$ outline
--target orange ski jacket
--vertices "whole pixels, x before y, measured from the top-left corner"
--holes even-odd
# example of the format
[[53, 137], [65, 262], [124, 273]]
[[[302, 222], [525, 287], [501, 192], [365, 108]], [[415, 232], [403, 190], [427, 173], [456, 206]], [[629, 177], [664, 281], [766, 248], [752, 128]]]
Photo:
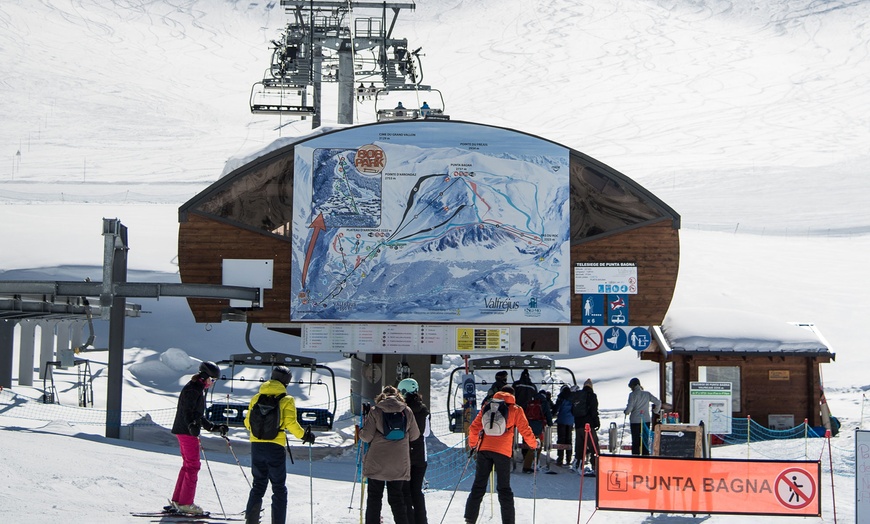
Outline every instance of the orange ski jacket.
[[494, 394], [493, 398], [503, 400], [508, 407], [507, 428], [504, 434], [499, 436], [487, 435], [482, 433], [483, 426], [482, 419], [483, 410], [479, 411], [469, 428], [468, 442], [472, 449], [479, 447], [479, 451], [490, 451], [511, 457], [513, 452], [514, 428], [516, 428], [529, 448], [534, 450], [537, 446], [537, 440], [529, 425], [523, 409], [516, 405], [516, 400], [513, 394], [501, 391]]

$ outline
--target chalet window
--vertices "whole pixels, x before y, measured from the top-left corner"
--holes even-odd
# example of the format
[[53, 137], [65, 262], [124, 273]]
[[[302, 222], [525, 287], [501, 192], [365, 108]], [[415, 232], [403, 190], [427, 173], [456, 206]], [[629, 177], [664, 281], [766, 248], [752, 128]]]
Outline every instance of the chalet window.
[[732, 412], [736, 413], [741, 411], [741, 392], [740, 369], [738, 366], [699, 366], [698, 370], [699, 382], [730, 382], [732, 385]]

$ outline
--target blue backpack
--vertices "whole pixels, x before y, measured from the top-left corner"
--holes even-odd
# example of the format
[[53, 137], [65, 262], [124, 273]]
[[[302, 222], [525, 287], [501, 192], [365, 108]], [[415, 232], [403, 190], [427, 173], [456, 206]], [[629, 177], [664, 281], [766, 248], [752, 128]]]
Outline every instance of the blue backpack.
[[405, 439], [407, 423], [405, 412], [404, 408], [401, 412], [388, 412], [382, 411], [383, 427], [383, 434], [386, 440], [400, 440]]

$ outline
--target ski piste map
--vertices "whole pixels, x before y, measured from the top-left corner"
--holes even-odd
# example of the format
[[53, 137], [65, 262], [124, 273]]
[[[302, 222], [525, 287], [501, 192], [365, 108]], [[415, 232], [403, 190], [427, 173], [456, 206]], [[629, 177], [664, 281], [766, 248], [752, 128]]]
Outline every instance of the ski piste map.
[[354, 128], [309, 139], [295, 147], [292, 240], [291, 318], [296, 321], [468, 322], [566, 324], [570, 322], [570, 253], [569, 150], [555, 143], [509, 130], [468, 124], [441, 126], [437, 123], [411, 122]]

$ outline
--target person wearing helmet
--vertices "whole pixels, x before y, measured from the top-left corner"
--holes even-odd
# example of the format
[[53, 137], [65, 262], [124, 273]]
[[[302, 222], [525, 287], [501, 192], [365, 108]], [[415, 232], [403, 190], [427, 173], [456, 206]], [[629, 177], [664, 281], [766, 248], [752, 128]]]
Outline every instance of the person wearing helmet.
[[[283, 524], [286, 520], [288, 491], [285, 483], [287, 475], [285, 454], [286, 430], [305, 443], [313, 444], [316, 439], [309, 428], [303, 429], [298, 422], [294, 397], [287, 394], [286, 389], [293, 375], [287, 366], [278, 366], [272, 369], [270, 379], [261, 385], [257, 394], [251, 399], [244, 423], [250, 433], [251, 451], [252, 484], [245, 510], [246, 524], [258, 524], [264, 496], [270, 481], [272, 485], [271, 518], [272, 524]], [[252, 433], [251, 416], [259, 399], [265, 396], [272, 397], [277, 400], [280, 413], [279, 431], [273, 439], [259, 439]]]
[[649, 447], [643, 436], [643, 428], [651, 423], [650, 410], [650, 404], [653, 404], [653, 412], [657, 417], [661, 408], [661, 401], [653, 395], [643, 389], [638, 378], [633, 378], [629, 381], [628, 386], [631, 390], [625, 410], [624, 414], [629, 416], [629, 420], [632, 440], [632, 455], [650, 455]]
[[205, 417], [205, 400], [206, 390], [220, 377], [220, 369], [214, 362], [205, 361], [200, 364], [198, 371], [182, 389], [178, 399], [176, 414], [171, 431], [178, 438], [183, 463], [178, 475], [176, 484], [171, 500], [171, 509], [179, 512], [193, 514], [203, 514], [203, 509], [194, 503], [199, 470], [201, 466], [199, 436], [201, 428], [211, 431], [219, 431], [224, 437], [228, 429], [227, 425], [215, 425]]
[[508, 372], [505, 370], [501, 370], [496, 373], [494, 382], [487, 392], [483, 402], [485, 403], [494, 396], [497, 392], [501, 391], [504, 386], [508, 385]]
[[410, 441], [410, 449], [411, 471], [410, 481], [404, 484], [403, 488], [408, 516], [408, 521], [417, 524], [427, 524], [428, 520], [423, 489], [424, 479], [427, 467], [427, 451], [425, 438], [431, 434], [430, 421], [430, 413], [428, 408], [423, 402], [419, 390], [419, 386], [416, 380], [412, 378], [407, 378], [398, 383], [398, 390], [404, 396], [406, 404], [412, 411], [420, 433], [420, 438]]

